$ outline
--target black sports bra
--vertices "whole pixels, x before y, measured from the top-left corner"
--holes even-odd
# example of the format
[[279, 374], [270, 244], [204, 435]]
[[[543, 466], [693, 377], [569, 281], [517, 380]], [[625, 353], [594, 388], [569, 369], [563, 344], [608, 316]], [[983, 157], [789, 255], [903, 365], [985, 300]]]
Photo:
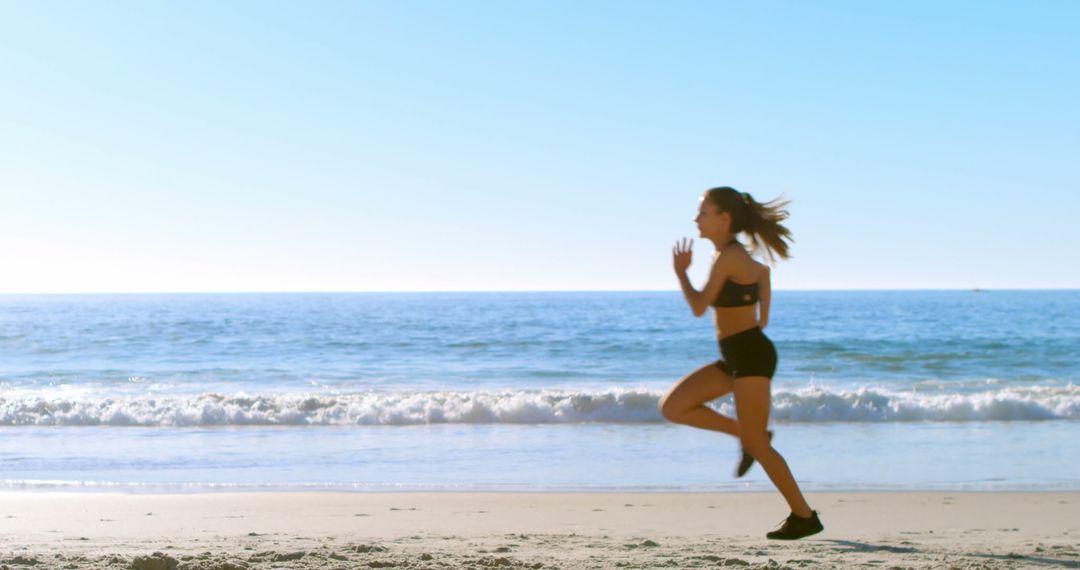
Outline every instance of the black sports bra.
[[711, 306], [718, 307], [737, 307], [755, 305], [759, 300], [758, 283], [742, 284], [727, 279]]
[[[737, 307], [755, 305], [759, 300], [758, 282], [747, 284], [737, 283], [727, 279], [712, 304], [715, 307]], [[732, 240], [721, 249], [720, 253], [730, 245], [737, 242], [737, 240]]]

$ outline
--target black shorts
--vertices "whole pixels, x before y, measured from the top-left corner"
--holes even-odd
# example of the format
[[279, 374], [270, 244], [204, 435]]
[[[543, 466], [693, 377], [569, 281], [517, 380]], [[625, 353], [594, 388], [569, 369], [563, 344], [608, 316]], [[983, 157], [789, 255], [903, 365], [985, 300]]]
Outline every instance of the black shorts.
[[722, 359], [717, 361], [716, 365], [723, 371], [734, 378], [753, 376], [760, 376], [772, 378], [777, 365], [777, 353], [773, 344], [758, 326], [745, 331], [720, 339], [719, 342]]

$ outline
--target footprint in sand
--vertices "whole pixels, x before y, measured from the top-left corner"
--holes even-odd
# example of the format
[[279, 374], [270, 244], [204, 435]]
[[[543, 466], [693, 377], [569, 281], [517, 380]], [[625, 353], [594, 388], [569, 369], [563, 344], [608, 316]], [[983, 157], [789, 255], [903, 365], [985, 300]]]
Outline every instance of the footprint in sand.
[[19, 555], [9, 560], [3, 561], [7, 564], [10, 564], [32, 566], [39, 564], [42, 562], [32, 557], [24, 557]]
[[299, 560], [303, 558], [307, 555], [307, 551], [297, 551], [289, 553], [279, 553], [274, 555], [271, 559], [272, 562], [285, 562]]

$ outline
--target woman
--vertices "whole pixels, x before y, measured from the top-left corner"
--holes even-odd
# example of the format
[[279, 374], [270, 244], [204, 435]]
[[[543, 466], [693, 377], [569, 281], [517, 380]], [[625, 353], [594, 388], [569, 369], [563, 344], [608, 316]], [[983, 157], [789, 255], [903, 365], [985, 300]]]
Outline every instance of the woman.
[[[792, 513], [778, 530], [767, 534], [767, 538], [792, 540], [819, 533], [823, 528], [817, 513], [808, 506], [784, 458], [771, 446], [771, 433], [767, 429], [770, 406], [770, 382], [776, 368], [777, 356], [774, 346], [762, 331], [768, 324], [771, 291], [769, 267], [754, 260], [735, 236], [745, 232], [752, 251], [767, 256], [770, 260], [787, 259], [791, 233], [781, 222], [787, 219], [786, 202], [757, 203], [751, 196], [728, 187], [710, 189], [703, 195], [695, 222], [702, 237], [712, 241], [716, 249], [709, 279], [702, 291], [695, 290], [685, 273], [692, 261], [692, 241], [682, 240], [673, 249], [674, 266], [684, 296], [695, 316], [702, 316], [712, 305], [722, 360], [703, 366], [679, 381], [660, 401], [661, 415], [673, 422], [730, 434], [740, 439], [744, 454], [735, 474], [739, 478], [757, 461], [790, 505]], [[720, 414], [704, 404], [729, 393], [734, 393], [737, 420]]]

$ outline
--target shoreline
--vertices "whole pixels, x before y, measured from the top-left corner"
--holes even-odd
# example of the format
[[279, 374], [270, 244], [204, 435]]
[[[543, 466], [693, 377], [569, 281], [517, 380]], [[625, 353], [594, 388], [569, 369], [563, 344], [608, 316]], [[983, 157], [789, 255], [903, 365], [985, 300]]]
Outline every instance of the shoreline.
[[[549, 489], [433, 488], [348, 488], [340, 486], [318, 487], [216, 487], [203, 485], [181, 488], [168, 485], [139, 487], [112, 485], [97, 487], [81, 487], [77, 485], [33, 488], [6, 487], [0, 489], [0, 501], [4, 497], [62, 495], [66, 496], [103, 495], [152, 497], [247, 495], [259, 494], [272, 495], [307, 494], [374, 495], [491, 495], [500, 496], [523, 495], [708, 495], [768, 495], [776, 492], [755, 484], [754, 488], [681, 489], [677, 488], [645, 489], [638, 488], [588, 489], [559, 488]], [[1080, 488], [1003, 488], [997, 489], [975, 488], [876, 488], [833, 488], [825, 489], [803, 486], [802, 491], [807, 494], [827, 495], [963, 494], [967, 495], [1034, 494], [1080, 494]]]
[[885, 568], [955, 568], [1080, 567], [1080, 491], [991, 492], [979, 491], [807, 492], [807, 497], [826, 525], [824, 533], [796, 542], [769, 541], [764, 538], [789, 512], [777, 492], [596, 493], [592, 492], [326, 492], [320, 491], [156, 494], [0, 491], [0, 565], [83, 568], [312, 568], [393, 567], [426, 568], [502, 566], [512, 568], [714, 567], [724, 565], [752, 568], [778, 567], [880, 565]]

